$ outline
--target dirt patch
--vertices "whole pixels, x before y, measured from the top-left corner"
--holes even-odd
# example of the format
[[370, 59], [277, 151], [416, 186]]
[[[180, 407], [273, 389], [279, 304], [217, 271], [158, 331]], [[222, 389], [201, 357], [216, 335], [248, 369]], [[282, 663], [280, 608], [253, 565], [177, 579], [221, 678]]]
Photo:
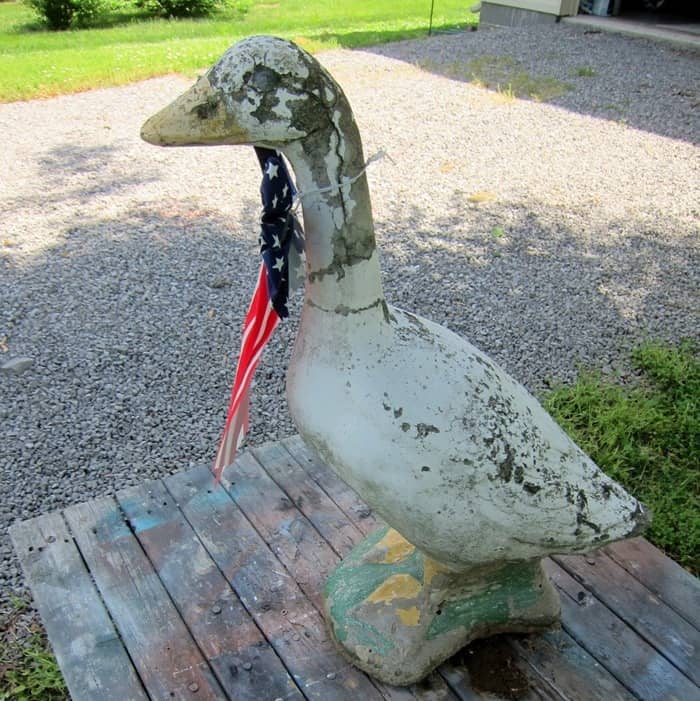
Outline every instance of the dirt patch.
[[472, 687], [476, 692], [488, 692], [509, 700], [516, 700], [522, 698], [529, 689], [528, 679], [519, 666], [518, 656], [506, 636], [495, 636], [490, 638], [475, 641], [461, 651], [460, 655], [462, 663], [467, 667]]

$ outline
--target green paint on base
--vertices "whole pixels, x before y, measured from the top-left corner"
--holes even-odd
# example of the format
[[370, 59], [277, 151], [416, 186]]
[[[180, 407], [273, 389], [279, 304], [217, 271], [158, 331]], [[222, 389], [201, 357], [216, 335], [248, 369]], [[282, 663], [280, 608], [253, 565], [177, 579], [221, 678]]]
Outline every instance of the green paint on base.
[[466, 597], [446, 601], [436, 613], [426, 633], [427, 639], [432, 639], [451, 631], [461, 626], [467, 630], [484, 625], [489, 627], [505, 625], [512, 618], [517, 618], [517, 611], [526, 611], [535, 606], [542, 597], [542, 588], [538, 584], [541, 566], [539, 561], [509, 564], [489, 574], [480, 576], [477, 580], [471, 579], [466, 586], [470, 588], [476, 584], [479, 591], [472, 590]]
[[[330, 575], [324, 589], [325, 609], [331, 632], [347, 656], [361, 669], [389, 684], [411, 684], [421, 679], [439, 664], [475, 638], [498, 633], [543, 631], [559, 623], [559, 598], [543, 571], [539, 560], [490, 566], [463, 573], [447, 572], [426, 559], [419, 550], [406, 547], [406, 555], [397, 561], [387, 562], [387, 541], [381, 544], [390, 529], [385, 527], [377, 530], [360, 543]], [[395, 544], [395, 534], [387, 540]]]
[[[350, 613], [354, 608], [366, 600], [382, 583], [395, 574], [409, 574], [421, 582], [423, 578], [423, 567], [422, 556], [416, 549], [407, 559], [394, 563], [368, 562], [364, 561], [386, 534], [390, 528], [384, 527], [373, 532], [359, 544], [335, 569], [328, 577], [324, 590], [325, 601], [330, 603], [329, 611], [335, 634], [340, 641], [346, 641], [349, 627], [368, 632], [375, 629], [372, 625], [364, 623], [360, 626]], [[392, 645], [387, 639], [386, 645]]]

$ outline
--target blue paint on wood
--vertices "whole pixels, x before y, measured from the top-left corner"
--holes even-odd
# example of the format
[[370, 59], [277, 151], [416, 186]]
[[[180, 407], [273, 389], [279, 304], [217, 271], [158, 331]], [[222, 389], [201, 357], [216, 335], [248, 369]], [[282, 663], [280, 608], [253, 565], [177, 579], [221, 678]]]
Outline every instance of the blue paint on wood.
[[131, 519], [131, 522], [134, 533], [138, 534], [142, 532], [159, 526], [166, 522], [159, 514], [151, 513], [152, 514], [145, 513], [137, 516]]
[[116, 508], [110, 511], [97, 520], [94, 526], [93, 533], [98, 543], [111, 543], [121, 539], [130, 537], [131, 532], [121, 512]]
[[231, 504], [231, 499], [226, 489], [221, 486], [214, 488], [212, 483], [212, 487], [206, 490], [202, 489], [192, 496], [187, 502], [187, 506], [198, 511], [207, 511], [223, 506], [227, 506]]
[[168, 520], [164, 516], [162, 510], [155, 508], [151, 510], [145, 507], [142, 499], [122, 499], [122, 507], [124, 511], [128, 516], [130, 527], [135, 534], [160, 526]]
[[[284, 670], [282, 662], [310, 700], [377, 698], [375, 690], [342, 663], [326, 635], [320, 616], [273, 553], [278, 551], [286, 563], [307, 582], [309, 574], [324, 569], [323, 550], [307, 521], [294, 510], [294, 498], [309, 511], [310, 522], [325, 525], [326, 509], [308, 498], [306, 483], [287, 489], [283, 480], [294, 481], [284, 454], [259, 449], [262, 467], [282, 485], [284, 495], [244, 456], [230, 492], [244, 504], [242, 512], [224, 487], [214, 488], [212, 475], [205, 466], [168, 478], [169, 494], [157, 484], [133, 489], [119, 501], [130, 522], [110, 498], [66, 510], [72, 534], [58, 513], [12, 527], [12, 535], [29, 579], [76, 699], [95, 699], [93, 686], [81, 695], [82, 687], [99, 679], [100, 698], [146, 698], [141, 685], [83, 562], [90, 564], [115, 622], [136, 651], [133, 657], [148, 685], [177, 661], [177, 672], [183, 665], [182, 639], [188, 635], [180, 622], [168, 633], [161, 624], [170, 614], [152, 612], [155, 606], [170, 608], [168, 600], [182, 601], [179, 573], [193, 559], [183, 540], [195, 536], [172, 515], [182, 509], [225, 577], [234, 588], [275, 650], [257, 646], [258, 634], [244, 635], [245, 625], [228, 628], [238, 637], [208, 661], [223, 681], [230, 675], [239, 701], [301, 697]], [[619, 677], [642, 698], [698, 698], [698, 688], [660, 652], [618, 617], [617, 598], [604, 607], [592, 590], [550, 562], [563, 595], [566, 628], [576, 634], [576, 640], [562, 632], [519, 643], [521, 653], [540, 676], [552, 680], [565, 698], [602, 698], [608, 701], [626, 701], [632, 697], [611, 675]], [[197, 636], [228, 625], [228, 598], [203, 581], [218, 576], [200, 562], [200, 569], [192, 568], [192, 608], [181, 607]], [[651, 577], [659, 598], [676, 600], [677, 612], [692, 623], [697, 579], [685, 597], [669, 598], [666, 587], [679, 581], [678, 568], [656, 550], [653, 557], [634, 549], [626, 554], [623, 592], [629, 592], [628, 571]], [[357, 496], [325, 467], [302, 456], [302, 463], [365, 532], [374, 521]], [[442, 670], [467, 698], [473, 694], [454, 664]], [[154, 691], [154, 698], [166, 698], [179, 675]], [[143, 558], [143, 542], [153, 545], [144, 551], [162, 566], [157, 574]], [[163, 652], [174, 642], [178, 652], [176, 661]], [[208, 666], [202, 686], [216, 686]], [[261, 536], [247, 519], [264, 520]], [[166, 595], [157, 595], [163, 584], [174, 586]], [[433, 698], [433, 691], [419, 691], [418, 698]], [[204, 662], [193, 662], [191, 669], [196, 674]], [[83, 549], [84, 561], [74, 544], [73, 536]], [[133, 543], [132, 531], [146, 534]], [[143, 621], [156, 620], [158, 625], [143, 625]], [[302, 445], [297, 437], [286, 444]]]
[[244, 498], [252, 494], [253, 495], [257, 494], [258, 490], [254, 484], [244, 478], [232, 483], [229, 489], [230, 496], [235, 499]]

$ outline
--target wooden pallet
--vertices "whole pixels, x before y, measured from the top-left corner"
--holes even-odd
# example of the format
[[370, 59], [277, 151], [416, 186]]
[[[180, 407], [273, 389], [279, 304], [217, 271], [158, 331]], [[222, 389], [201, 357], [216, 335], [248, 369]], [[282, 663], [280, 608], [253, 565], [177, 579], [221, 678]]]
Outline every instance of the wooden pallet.
[[[241, 454], [223, 487], [214, 488], [210, 471], [200, 467], [118, 492], [117, 497], [98, 499], [14, 525], [10, 532], [72, 697], [76, 700], [178, 699], [293, 700], [467, 700], [499, 698], [471, 687], [468, 662], [474, 648], [446, 662], [422, 684], [403, 689], [380, 685], [348, 664], [330, 641], [322, 618], [321, 589], [328, 572], [379, 522], [366, 505], [295, 437]], [[562, 595], [562, 630], [545, 635], [505, 637], [509, 665], [516, 664], [526, 685], [519, 698], [616, 701], [623, 699], [695, 701], [700, 695], [700, 583], [643, 539], [634, 539], [586, 557], [559, 557], [547, 561], [548, 572]]]

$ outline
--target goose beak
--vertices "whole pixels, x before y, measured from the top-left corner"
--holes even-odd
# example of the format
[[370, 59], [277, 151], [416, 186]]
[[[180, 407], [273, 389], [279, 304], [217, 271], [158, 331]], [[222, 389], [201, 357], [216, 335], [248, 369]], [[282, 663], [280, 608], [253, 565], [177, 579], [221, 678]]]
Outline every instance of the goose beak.
[[250, 143], [250, 139], [246, 131], [238, 125], [226, 109], [221, 93], [213, 88], [207, 77], [203, 76], [186, 92], [162, 110], [149, 118], [141, 127], [141, 138], [150, 144], [164, 146], [213, 145]]

